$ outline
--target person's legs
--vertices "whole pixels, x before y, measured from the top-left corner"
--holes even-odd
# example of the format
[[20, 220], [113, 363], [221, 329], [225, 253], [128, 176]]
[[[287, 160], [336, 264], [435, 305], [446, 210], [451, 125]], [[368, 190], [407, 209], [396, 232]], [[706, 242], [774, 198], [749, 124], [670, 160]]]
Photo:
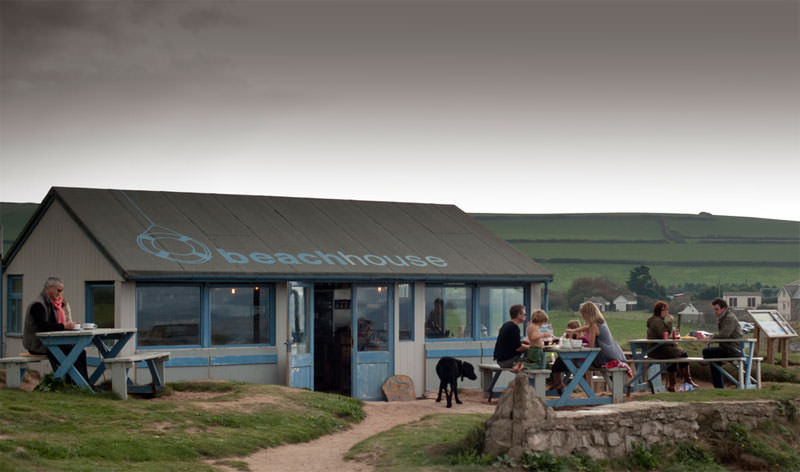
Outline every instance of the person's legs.
[[[712, 363], [709, 367], [711, 372], [712, 382], [715, 388], [725, 388], [724, 379], [720, 371], [715, 367], [720, 365], [717, 363]], [[728, 354], [723, 349], [716, 347], [708, 347], [703, 349], [702, 354], [705, 359], [728, 357]]]
[[569, 370], [560, 357], [556, 359], [551, 368], [553, 379], [551, 387], [560, 393], [564, 388], [562, 373]]

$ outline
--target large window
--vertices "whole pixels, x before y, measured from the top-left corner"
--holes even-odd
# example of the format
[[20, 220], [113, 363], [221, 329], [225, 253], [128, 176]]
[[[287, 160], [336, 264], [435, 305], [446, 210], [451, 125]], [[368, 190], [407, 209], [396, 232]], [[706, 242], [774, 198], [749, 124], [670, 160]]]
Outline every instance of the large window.
[[524, 291], [522, 286], [499, 287], [485, 286], [479, 288], [480, 314], [479, 337], [496, 337], [500, 327], [506, 321], [510, 319], [509, 311], [511, 306], [518, 304], [523, 304], [524, 298]]
[[414, 309], [413, 288], [412, 284], [405, 283], [403, 284], [398, 284], [399, 311], [398, 315], [399, 321], [399, 340], [404, 341], [414, 341]]
[[248, 285], [246, 286], [211, 286], [210, 294], [211, 344], [216, 345], [247, 344], [264, 344], [272, 341], [272, 335], [269, 316], [271, 303], [270, 287], [259, 285]]
[[188, 345], [201, 345], [201, 286], [168, 286], [156, 285], [152, 286], [141, 285], [136, 289], [137, 301], [137, 345], [142, 346]]
[[426, 308], [425, 335], [426, 339], [433, 338], [463, 338], [472, 337], [472, 324], [473, 312], [472, 287], [467, 285], [435, 285], [431, 284], [426, 287]]
[[190, 346], [274, 344], [274, 291], [272, 285], [254, 284], [207, 284], [153, 285], [139, 284], [137, 288], [137, 312], [138, 346]]
[[7, 278], [7, 307], [6, 330], [7, 334], [20, 334], [22, 331], [22, 319], [23, 315], [22, 308], [22, 288], [23, 275], [9, 275]]
[[114, 287], [113, 283], [86, 283], [86, 321], [95, 323], [100, 328], [114, 328]]

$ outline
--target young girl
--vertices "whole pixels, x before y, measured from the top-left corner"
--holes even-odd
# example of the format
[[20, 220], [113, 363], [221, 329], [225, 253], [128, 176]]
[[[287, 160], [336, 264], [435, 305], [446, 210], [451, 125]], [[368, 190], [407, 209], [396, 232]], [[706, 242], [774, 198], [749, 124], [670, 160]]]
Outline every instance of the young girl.
[[530, 322], [527, 328], [527, 338], [530, 346], [526, 353], [526, 358], [525, 367], [528, 369], [542, 369], [546, 368], [544, 348], [544, 339], [552, 337], [552, 333], [541, 333], [541, 326], [549, 320], [547, 313], [540, 309], [538, 309], [531, 313], [531, 317]]

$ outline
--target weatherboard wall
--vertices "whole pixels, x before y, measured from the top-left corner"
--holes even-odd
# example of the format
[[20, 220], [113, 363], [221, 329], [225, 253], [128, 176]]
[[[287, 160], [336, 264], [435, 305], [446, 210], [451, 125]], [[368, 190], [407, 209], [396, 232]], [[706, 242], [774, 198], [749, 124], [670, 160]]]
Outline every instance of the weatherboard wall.
[[[42, 215], [35, 229], [3, 272], [3, 283], [5, 288], [8, 275], [23, 275], [23, 294], [22, 303], [23, 317], [20, 327], [24, 326], [24, 318], [27, 307], [42, 291], [44, 283], [49, 276], [56, 276], [65, 281], [64, 297], [70, 305], [73, 321], [78, 322], [85, 321], [86, 312], [85, 295], [85, 281], [120, 281], [120, 275], [70, 216], [59, 202], [55, 201]], [[14, 356], [23, 351], [21, 334], [8, 336], [4, 331], [3, 356]], [[7, 317], [7, 310], [3, 309], [3, 315]], [[6, 327], [6, 319], [2, 325]]]

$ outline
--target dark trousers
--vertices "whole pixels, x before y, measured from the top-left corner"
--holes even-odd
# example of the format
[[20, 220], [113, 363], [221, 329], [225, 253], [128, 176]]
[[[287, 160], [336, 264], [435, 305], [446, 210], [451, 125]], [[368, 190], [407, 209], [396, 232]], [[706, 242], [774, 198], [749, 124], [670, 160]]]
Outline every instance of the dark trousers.
[[[87, 360], [85, 351], [82, 351], [76, 360], [74, 365], [80, 374], [88, 381], [89, 377], [87, 367]], [[50, 351], [48, 350], [46, 354], [54, 372], [60, 367], [60, 363]], [[61, 347], [64, 352], [69, 353], [74, 346], [72, 345], [63, 345]], [[64, 378], [67, 383], [73, 383], [69, 375]]]
[[[732, 357], [731, 353], [719, 347], [708, 347], [703, 349], [702, 354], [703, 358], [709, 359], [718, 358]], [[719, 366], [719, 363], [712, 363], [710, 366], [710, 370], [713, 384], [715, 388], [724, 388], [724, 378], [722, 373], [715, 366]]]
[[[667, 372], [676, 372], [678, 367], [678, 363], [671, 363], [673, 364], [669, 364], [667, 368]], [[687, 358], [688, 354], [684, 351], [682, 351], [680, 356], [677, 356], [683, 358]], [[651, 358], [658, 359], [658, 357], [653, 357]]]

